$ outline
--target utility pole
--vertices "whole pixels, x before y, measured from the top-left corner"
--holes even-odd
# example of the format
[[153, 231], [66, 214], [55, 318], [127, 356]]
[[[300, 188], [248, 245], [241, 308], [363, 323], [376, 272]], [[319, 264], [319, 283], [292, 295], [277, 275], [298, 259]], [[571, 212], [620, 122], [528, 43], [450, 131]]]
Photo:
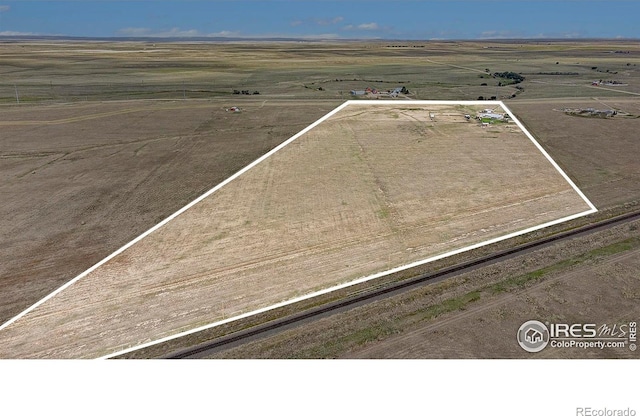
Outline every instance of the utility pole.
[[18, 90], [16, 85], [14, 83], [15, 93], [17, 104], [19, 104], [20, 103]]

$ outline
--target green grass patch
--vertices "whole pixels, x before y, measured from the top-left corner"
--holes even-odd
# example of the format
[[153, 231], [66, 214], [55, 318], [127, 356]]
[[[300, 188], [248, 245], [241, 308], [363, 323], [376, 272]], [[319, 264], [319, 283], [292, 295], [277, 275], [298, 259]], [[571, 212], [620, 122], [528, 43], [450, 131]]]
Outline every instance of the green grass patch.
[[511, 288], [521, 287], [525, 285], [531, 281], [537, 280], [541, 278], [549, 272], [548, 268], [541, 269], [522, 275], [516, 276], [494, 284], [488, 287], [491, 293], [496, 294], [509, 291]]
[[485, 123], [494, 124], [502, 124], [508, 122], [504, 119], [502, 120], [486, 117], [482, 117], [484, 118], [481, 118], [481, 122]]
[[497, 294], [523, 287], [542, 278], [550, 273], [560, 271], [588, 261], [596, 261], [604, 257], [624, 252], [640, 246], [640, 237], [635, 237], [591, 250], [579, 256], [556, 263], [549, 266], [507, 279], [468, 293], [448, 299], [421, 309], [404, 313], [391, 319], [386, 319], [381, 317], [367, 325], [353, 330], [349, 333], [328, 341], [309, 349], [303, 349], [293, 352], [290, 357], [299, 358], [337, 357], [349, 350], [371, 342], [380, 341], [395, 334], [401, 333], [418, 322], [431, 320], [448, 313], [464, 310], [472, 303], [481, 299], [484, 294]]
[[291, 358], [316, 358], [320, 357], [325, 358], [334, 357], [338, 356], [349, 348], [366, 344], [366, 343], [380, 340], [400, 331], [396, 326], [390, 323], [383, 323], [378, 325], [365, 327], [341, 337], [308, 350], [300, 350], [291, 355]]
[[432, 319], [446, 313], [463, 310], [471, 303], [480, 299], [481, 295], [481, 291], [474, 291], [454, 298], [445, 300], [440, 303], [430, 306], [416, 313], [406, 314], [397, 318], [392, 321], [380, 321], [372, 325], [357, 329], [348, 334], [308, 350], [302, 350], [293, 354], [291, 358], [333, 357], [338, 356], [346, 350], [363, 345], [367, 343], [382, 340], [392, 335], [403, 332], [406, 327], [407, 321], [424, 320]]
[[385, 206], [378, 211], [377, 210], [377, 214], [378, 218], [383, 219], [388, 218], [389, 216], [389, 211]]
[[632, 249], [640, 246], [640, 237], [633, 237], [617, 243], [607, 246], [592, 250], [587, 255], [591, 257], [601, 257], [621, 253]]
[[418, 312], [417, 314], [420, 320], [427, 320], [435, 318], [443, 314], [465, 309], [467, 305], [480, 299], [481, 295], [481, 291], [473, 291], [454, 298], [448, 299], [438, 304], [432, 305], [423, 310]]
[[529, 283], [538, 280], [551, 273], [563, 270], [581, 263], [600, 259], [604, 257], [620, 253], [640, 246], [640, 238], [634, 237], [606, 246], [595, 249], [574, 258], [565, 260], [543, 268], [521, 275], [512, 277], [497, 283], [491, 285], [486, 288], [492, 293], [495, 294], [509, 291], [513, 289], [526, 286]]

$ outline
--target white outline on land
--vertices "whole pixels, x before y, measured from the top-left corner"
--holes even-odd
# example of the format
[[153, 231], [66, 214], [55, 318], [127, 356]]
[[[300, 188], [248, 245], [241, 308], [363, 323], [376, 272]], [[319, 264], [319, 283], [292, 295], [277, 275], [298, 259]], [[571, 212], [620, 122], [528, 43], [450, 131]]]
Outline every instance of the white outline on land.
[[152, 341], [109, 354], [99, 358], [107, 359], [152, 346], [198, 332], [285, 306], [401, 271], [511, 238], [597, 212], [596, 208], [527, 130], [522, 124], [501, 101], [450, 101], [416, 100], [405, 102], [390, 100], [374, 101], [347, 101], [259, 158], [234, 174], [142, 234], [112, 253], [108, 256], [0, 326], [0, 331], [7, 327], [73, 284], [140, 241], [252, 168], [349, 105], [402, 105], [406, 104], [417, 105], [477, 105], [498, 104], [504, 110], [590, 208], [589, 210], [518, 231], [469, 246], [454, 250], [348, 282], [287, 300], [259, 309]]

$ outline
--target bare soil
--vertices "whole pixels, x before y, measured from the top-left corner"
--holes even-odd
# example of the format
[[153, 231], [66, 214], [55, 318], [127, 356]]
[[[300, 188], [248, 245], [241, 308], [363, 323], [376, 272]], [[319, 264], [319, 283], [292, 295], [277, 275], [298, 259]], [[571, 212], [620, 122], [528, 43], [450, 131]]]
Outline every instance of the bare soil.
[[259, 308], [314, 291], [588, 210], [583, 200], [516, 126], [507, 123], [483, 128], [478, 122], [465, 120], [464, 113], [479, 111], [483, 106], [468, 108], [439, 105], [421, 106], [409, 103], [392, 106], [349, 106], [81, 280], [1, 332], [3, 357], [94, 357]]

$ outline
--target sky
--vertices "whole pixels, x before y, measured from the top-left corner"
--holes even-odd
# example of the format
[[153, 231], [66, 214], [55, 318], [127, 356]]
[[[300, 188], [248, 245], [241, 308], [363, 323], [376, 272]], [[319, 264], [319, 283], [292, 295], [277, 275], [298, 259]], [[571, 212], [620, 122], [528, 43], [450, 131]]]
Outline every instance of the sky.
[[89, 37], [212, 37], [266, 38], [275, 37], [318, 39], [387, 39], [420, 40], [445, 39], [560, 38], [572, 39], [587, 38], [640, 38], [640, 0], [581, 1], [465, 0], [442, 1], [434, 0], [385, 1], [357, 0], [336, 1], [324, 0], [279, 0], [257, 1], [233, 0], [140, 0], [136, 1], [112, 0], [39, 1], [35, 0], [0, 0], [0, 36], [41, 35]]

